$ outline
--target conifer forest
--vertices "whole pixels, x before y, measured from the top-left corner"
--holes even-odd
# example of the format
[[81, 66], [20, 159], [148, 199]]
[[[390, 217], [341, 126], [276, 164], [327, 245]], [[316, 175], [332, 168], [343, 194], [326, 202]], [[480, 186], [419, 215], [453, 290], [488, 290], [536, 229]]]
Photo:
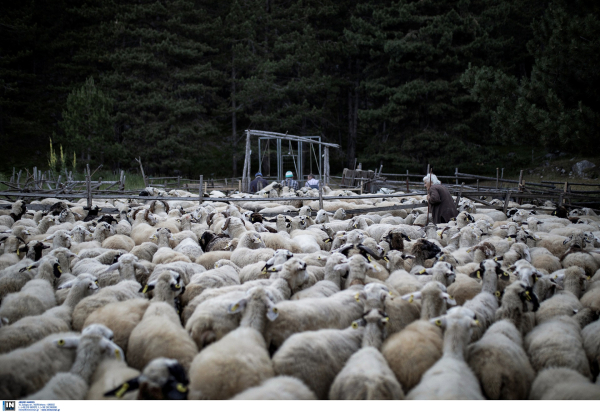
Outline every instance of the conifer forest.
[[387, 172], [424, 171], [427, 164], [436, 165], [437, 172], [486, 172], [524, 157], [561, 151], [576, 154], [597, 153], [600, 146], [600, 2], [589, 0], [239, 0], [24, 0], [0, 2], [0, 173], [47, 163], [50, 141], [78, 165], [104, 165], [105, 169], [137, 170], [140, 157], [148, 174], [188, 176], [213, 174], [222, 177], [241, 176], [246, 128], [305, 136], [321, 136], [324, 141], [342, 145], [331, 153], [332, 172], [353, 166], [356, 157], [366, 170], [384, 164]]

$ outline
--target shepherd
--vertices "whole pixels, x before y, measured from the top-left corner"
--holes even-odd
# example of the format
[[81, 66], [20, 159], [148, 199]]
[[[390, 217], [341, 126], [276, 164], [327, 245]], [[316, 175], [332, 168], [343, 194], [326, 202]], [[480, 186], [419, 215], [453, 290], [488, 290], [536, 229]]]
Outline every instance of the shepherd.
[[428, 192], [427, 198], [431, 209], [432, 218], [434, 224], [445, 223], [449, 222], [453, 218], [455, 218], [458, 214], [454, 201], [450, 193], [446, 187], [442, 185], [438, 178], [432, 173], [430, 173], [423, 178], [424, 184]]

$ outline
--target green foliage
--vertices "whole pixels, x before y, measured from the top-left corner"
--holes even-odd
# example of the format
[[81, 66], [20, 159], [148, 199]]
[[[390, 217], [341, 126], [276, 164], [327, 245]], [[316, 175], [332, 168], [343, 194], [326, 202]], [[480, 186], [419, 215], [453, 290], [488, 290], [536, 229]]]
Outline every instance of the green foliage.
[[[66, 149], [54, 158], [55, 169], [103, 163], [106, 169], [137, 170], [136, 157], [141, 157], [148, 175], [219, 176], [240, 175], [243, 162], [245, 129], [259, 129], [301, 135], [318, 135], [343, 147], [330, 153], [333, 174], [359, 160], [366, 169], [384, 164], [385, 171], [423, 171], [429, 162], [439, 173], [495, 171], [495, 167], [522, 167], [532, 147], [586, 153], [595, 149], [600, 124], [597, 69], [600, 43], [599, 5], [585, 0], [402, 0], [388, 1], [312, 0], [172, 0], [58, 0], [51, 2], [20, 1], [0, 4], [0, 151], [11, 154], [0, 166], [3, 171], [46, 164], [48, 139]], [[523, 157], [514, 145], [523, 145]], [[257, 160], [254, 146], [253, 171]]]
[[[96, 88], [93, 77], [89, 77], [81, 88], [76, 88], [67, 96], [66, 108], [62, 114], [62, 119], [59, 123], [59, 127], [63, 130], [66, 142], [72, 150], [81, 154], [81, 160], [96, 165], [104, 162], [104, 156], [114, 156], [118, 151], [113, 138], [113, 122], [111, 114], [113, 102], [100, 89]], [[61, 157], [63, 158], [61, 145]], [[62, 160], [63, 167], [65, 162]]]
[[597, 110], [600, 105], [600, 99], [597, 92], [600, 87], [600, 80], [597, 75], [600, 47], [597, 39], [600, 34], [600, 22], [597, 17], [597, 6], [587, 6], [587, 2], [569, 2], [554, 0], [541, 19], [532, 24], [534, 38], [528, 43], [528, 50], [535, 59], [531, 75], [518, 81], [515, 77], [489, 67], [469, 67], [462, 78], [463, 83], [490, 117], [492, 133], [496, 141], [520, 144], [542, 144], [549, 150], [564, 150], [581, 153], [588, 153], [598, 147], [597, 136], [600, 131], [600, 115]]

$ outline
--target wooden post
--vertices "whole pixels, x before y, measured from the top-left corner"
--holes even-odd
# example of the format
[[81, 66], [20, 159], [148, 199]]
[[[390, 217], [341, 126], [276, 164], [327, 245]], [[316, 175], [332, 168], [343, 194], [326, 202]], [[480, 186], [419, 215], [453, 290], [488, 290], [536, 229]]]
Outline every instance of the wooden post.
[[177, 178], [177, 189], [180, 189], [181, 185], [180, 187], [181, 176], [178, 175]]
[[62, 176], [63, 175], [59, 175], [55, 186], [56, 189], [59, 189], [60, 184]]
[[22, 173], [22, 169], [21, 168], [17, 176], [17, 186], [20, 190], [20, 178]]
[[87, 207], [90, 208], [92, 207], [92, 203], [91, 184], [91, 174], [89, 166], [89, 164], [86, 164], [86, 178], [87, 198]]
[[503, 213], [506, 215], [508, 207], [510, 196], [510, 191], [507, 191], [505, 196], [505, 200], [504, 204]]
[[324, 184], [329, 184], [330, 171], [329, 164], [329, 148], [325, 146], [324, 151]]
[[240, 192], [243, 190], [248, 192], [249, 186], [247, 180], [247, 176], [249, 175], [249, 171], [250, 149], [250, 132], [248, 129], [246, 132], [246, 138], [245, 157], [243, 170], [242, 177], [242, 182]]
[[462, 181], [461, 186], [459, 192], [458, 196], [457, 194], [456, 202], [455, 206], [458, 207], [460, 199], [462, 194], [463, 188], [465, 183], [463, 182]]
[[38, 189], [37, 182], [37, 167], [33, 167], [34, 188], [37, 189]]
[[456, 185], [460, 184], [458, 182], [458, 168], [455, 168], [455, 175], [456, 183], [455, 181]]
[[239, 192], [243, 191], [242, 190], [242, 184], [241, 179], [239, 182], [238, 180], [239, 188]]
[[[523, 178], [523, 170], [520, 170], [520, 173], [518, 187], [518, 191], [521, 192], [523, 191], [523, 184], [522, 186]], [[523, 199], [519, 197], [518, 201], [519, 205], [523, 205], [522, 204]]]
[[409, 171], [407, 168], [406, 173], [406, 190], [408, 194], [409, 191]]
[[323, 185], [321, 181], [319, 181], [319, 208], [320, 210], [323, 209]]
[[565, 203], [564, 196], [565, 195], [567, 194], [569, 186], [568, 187], [568, 182], [565, 182], [563, 192], [562, 196], [561, 194], [559, 205], [561, 205]]
[[200, 206], [203, 202], [203, 175], [200, 175], [199, 178], [199, 204]]
[[429, 175], [430, 173], [430, 164], [428, 164], [427, 167], [427, 173], [425, 174]]
[[229, 186], [228, 185], [227, 182], [227, 178], [225, 178], [225, 187]]
[[125, 182], [124, 171], [122, 170], [121, 169], [119, 181], [119, 189], [120, 191], [124, 191], [125, 186]]
[[496, 189], [498, 189], [499, 185], [499, 168], [497, 168], [496, 181]]
[[145, 175], [141, 160], [141, 157], [139, 158], [134, 159], [139, 163], [141, 172], [145, 187], [149, 187], [149, 185]]
[[361, 177], [360, 188], [360, 195], [363, 195], [363, 186], [364, 182], [362, 178]]
[[477, 191], [479, 191], [479, 179], [477, 179], [476, 183], [477, 181]]
[[204, 182], [204, 192], [207, 192], [207, 186], [208, 182]]
[[10, 181], [10, 183], [14, 183], [15, 175], [15, 167], [13, 167], [13, 171]]
[[357, 162], [357, 158], [355, 158], [354, 166], [353, 170], [356, 170]]

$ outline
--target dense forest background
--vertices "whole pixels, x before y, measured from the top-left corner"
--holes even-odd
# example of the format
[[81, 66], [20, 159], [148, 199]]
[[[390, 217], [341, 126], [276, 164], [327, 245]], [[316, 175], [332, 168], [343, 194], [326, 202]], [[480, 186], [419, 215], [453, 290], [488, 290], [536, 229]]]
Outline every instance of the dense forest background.
[[424, 169], [429, 162], [440, 172], [492, 170], [530, 160], [532, 148], [539, 156], [549, 152], [598, 153], [600, 120], [600, 2], [579, 0], [402, 0], [398, 1], [324, 0], [20, 0], [0, 4], [0, 172], [48, 164], [50, 138], [69, 166], [104, 164], [105, 169], [137, 169], [135, 158], [140, 156], [149, 174], [195, 176], [200, 173], [222, 177], [241, 176], [246, 128], [302, 135], [316, 135], [343, 148], [331, 152], [332, 172], [353, 165], [356, 156], [365, 168], [377, 168], [382, 162], [387, 172]]

